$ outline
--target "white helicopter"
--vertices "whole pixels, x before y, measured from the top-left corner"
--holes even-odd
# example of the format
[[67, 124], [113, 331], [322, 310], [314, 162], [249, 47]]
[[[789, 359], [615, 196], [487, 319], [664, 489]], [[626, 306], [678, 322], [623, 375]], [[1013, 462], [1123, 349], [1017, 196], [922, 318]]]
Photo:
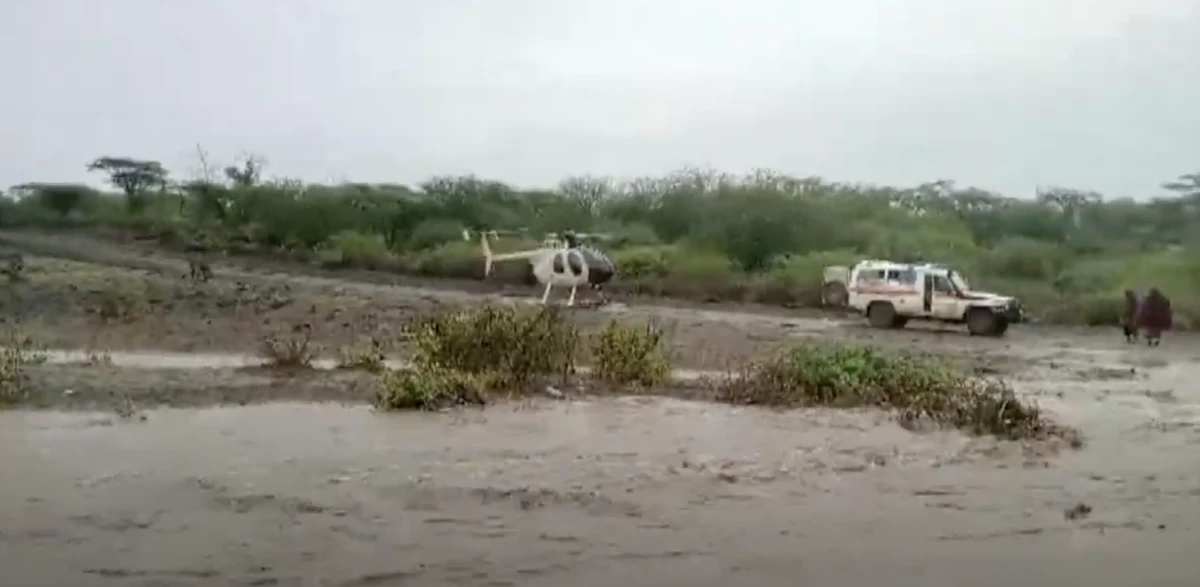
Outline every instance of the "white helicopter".
[[[538, 249], [499, 254], [493, 254], [488, 239], [489, 235], [495, 238], [499, 237], [498, 231], [482, 231], [481, 236], [481, 245], [485, 263], [484, 277], [490, 276], [494, 262], [521, 259], [528, 259], [533, 276], [546, 287], [540, 303], [547, 304], [553, 286], [571, 287], [566, 305], [573, 307], [579, 286], [587, 286], [597, 292], [602, 303], [607, 302], [601, 287], [615, 276], [615, 265], [605, 254], [594, 248], [581, 244], [581, 238], [608, 238], [604, 235], [590, 235], [568, 231], [561, 234], [550, 233]], [[464, 231], [464, 239], [470, 240], [470, 231]]]

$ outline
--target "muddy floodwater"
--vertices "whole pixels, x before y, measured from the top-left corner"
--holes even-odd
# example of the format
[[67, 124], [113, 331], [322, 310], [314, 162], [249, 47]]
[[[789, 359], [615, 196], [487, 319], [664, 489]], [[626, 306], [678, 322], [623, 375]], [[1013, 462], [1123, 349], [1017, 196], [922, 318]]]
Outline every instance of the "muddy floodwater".
[[809, 411], [776, 412], [655, 398], [537, 401], [443, 414], [378, 414], [365, 407], [295, 404], [147, 412], [144, 422], [91, 413], [15, 412], [0, 414], [0, 563], [7, 585], [775, 585], [1192, 585], [1200, 566], [1200, 390], [1191, 385], [1200, 369], [1175, 364], [1088, 384], [1052, 379], [1020, 381], [1021, 390], [1088, 435], [1085, 449], [1050, 452], [948, 432], [908, 433], [879, 412]]
[[832, 586], [951, 587], [1031, 585], [1192, 586], [1200, 570], [1200, 335], [1173, 332], [1159, 349], [1125, 344], [1116, 330], [1017, 327], [997, 341], [913, 325], [902, 331], [875, 331], [852, 320], [788, 310], [684, 306], [632, 299], [597, 312], [574, 311], [569, 320], [586, 332], [612, 320], [659, 321], [677, 376], [688, 377], [804, 342], [860, 344], [937, 356], [981, 375], [1000, 377], [1086, 438], [1083, 448], [995, 441], [947, 431], [909, 432], [878, 411], [761, 410], [657, 397], [530, 400], [444, 413], [379, 414], [362, 405], [371, 395], [372, 375], [332, 369], [282, 375], [256, 366], [263, 336], [305, 327], [329, 368], [346, 344], [381, 340], [389, 357], [404, 361], [404, 320], [433, 308], [500, 297], [404, 285], [394, 278], [214, 262], [212, 283], [188, 284], [186, 261], [151, 251], [56, 236], [37, 238], [4, 233], [0, 240], [29, 254], [27, 276], [7, 288], [3, 316], [55, 351], [47, 364], [27, 366], [32, 384], [20, 409], [0, 412], [0, 587], [245, 585], [318, 586]]

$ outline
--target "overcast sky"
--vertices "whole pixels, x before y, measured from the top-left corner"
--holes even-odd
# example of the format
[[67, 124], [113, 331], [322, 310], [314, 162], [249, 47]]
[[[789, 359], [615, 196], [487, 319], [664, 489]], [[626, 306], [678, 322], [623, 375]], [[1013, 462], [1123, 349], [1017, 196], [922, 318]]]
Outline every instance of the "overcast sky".
[[417, 182], [434, 174], [473, 173], [522, 185], [550, 185], [567, 174], [659, 175], [689, 164], [740, 172], [759, 167], [846, 181], [909, 184], [944, 178], [1024, 197], [1048, 183], [1097, 190], [1112, 195], [1152, 195], [1162, 181], [1200, 168], [1200, 0], [8, 0], [0, 6], [0, 187], [26, 181], [86, 181], [85, 163], [99, 154], [156, 158], [182, 176], [197, 168], [196, 143], [220, 160], [248, 151], [267, 156], [269, 173], [318, 180]]

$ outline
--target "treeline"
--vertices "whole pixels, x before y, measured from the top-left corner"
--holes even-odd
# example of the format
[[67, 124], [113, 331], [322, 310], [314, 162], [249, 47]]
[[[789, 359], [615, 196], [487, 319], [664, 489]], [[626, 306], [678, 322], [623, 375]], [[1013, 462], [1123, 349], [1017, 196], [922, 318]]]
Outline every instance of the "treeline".
[[863, 257], [951, 262], [964, 270], [974, 285], [1020, 296], [1044, 320], [1101, 324], [1115, 322], [1121, 289], [1157, 286], [1171, 295], [1185, 315], [1200, 309], [1200, 174], [1185, 175], [1163, 186], [1165, 195], [1143, 201], [1104, 198], [1098, 193], [1052, 188], [1023, 200], [940, 181], [904, 188], [842, 183], [758, 171], [742, 176], [689, 168], [663, 177], [622, 181], [590, 176], [570, 177], [549, 189], [523, 189], [476, 177], [437, 177], [416, 186], [349, 183], [325, 186], [264, 177], [262, 161], [249, 157], [197, 180], [175, 181], [159, 162], [106, 156], [87, 165], [116, 188], [110, 194], [79, 185], [34, 182], [9, 189], [0, 205], [0, 227], [123, 229], [162, 240], [163, 244], [304, 257], [329, 265], [356, 265], [453, 277], [471, 276], [479, 266], [476, 245], [462, 241], [463, 229], [525, 229], [530, 244], [549, 231], [571, 230], [611, 234], [608, 247], [620, 271], [618, 289], [641, 293], [802, 305], [816, 303], [822, 266]]

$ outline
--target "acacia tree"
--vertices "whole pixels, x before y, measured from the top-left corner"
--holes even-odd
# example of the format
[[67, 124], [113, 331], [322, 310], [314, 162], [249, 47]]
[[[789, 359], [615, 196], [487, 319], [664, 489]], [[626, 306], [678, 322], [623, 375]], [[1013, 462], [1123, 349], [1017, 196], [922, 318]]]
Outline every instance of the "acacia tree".
[[159, 161], [141, 160], [125, 157], [99, 157], [87, 166], [88, 171], [107, 173], [111, 184], [124, 192], [130, 213], [140, 213], [145, 209], [149, 197], [148, 192], [150, 188], [157, 187], [161, 190], [165, 190], [168, 182], [168, 172]]
[[1162, 187], [1183, 197], [1189, 199], [1200, 199], [1200, 173], [1192, 173], [1179, 176], [1176, 180], [1164, 183]]

